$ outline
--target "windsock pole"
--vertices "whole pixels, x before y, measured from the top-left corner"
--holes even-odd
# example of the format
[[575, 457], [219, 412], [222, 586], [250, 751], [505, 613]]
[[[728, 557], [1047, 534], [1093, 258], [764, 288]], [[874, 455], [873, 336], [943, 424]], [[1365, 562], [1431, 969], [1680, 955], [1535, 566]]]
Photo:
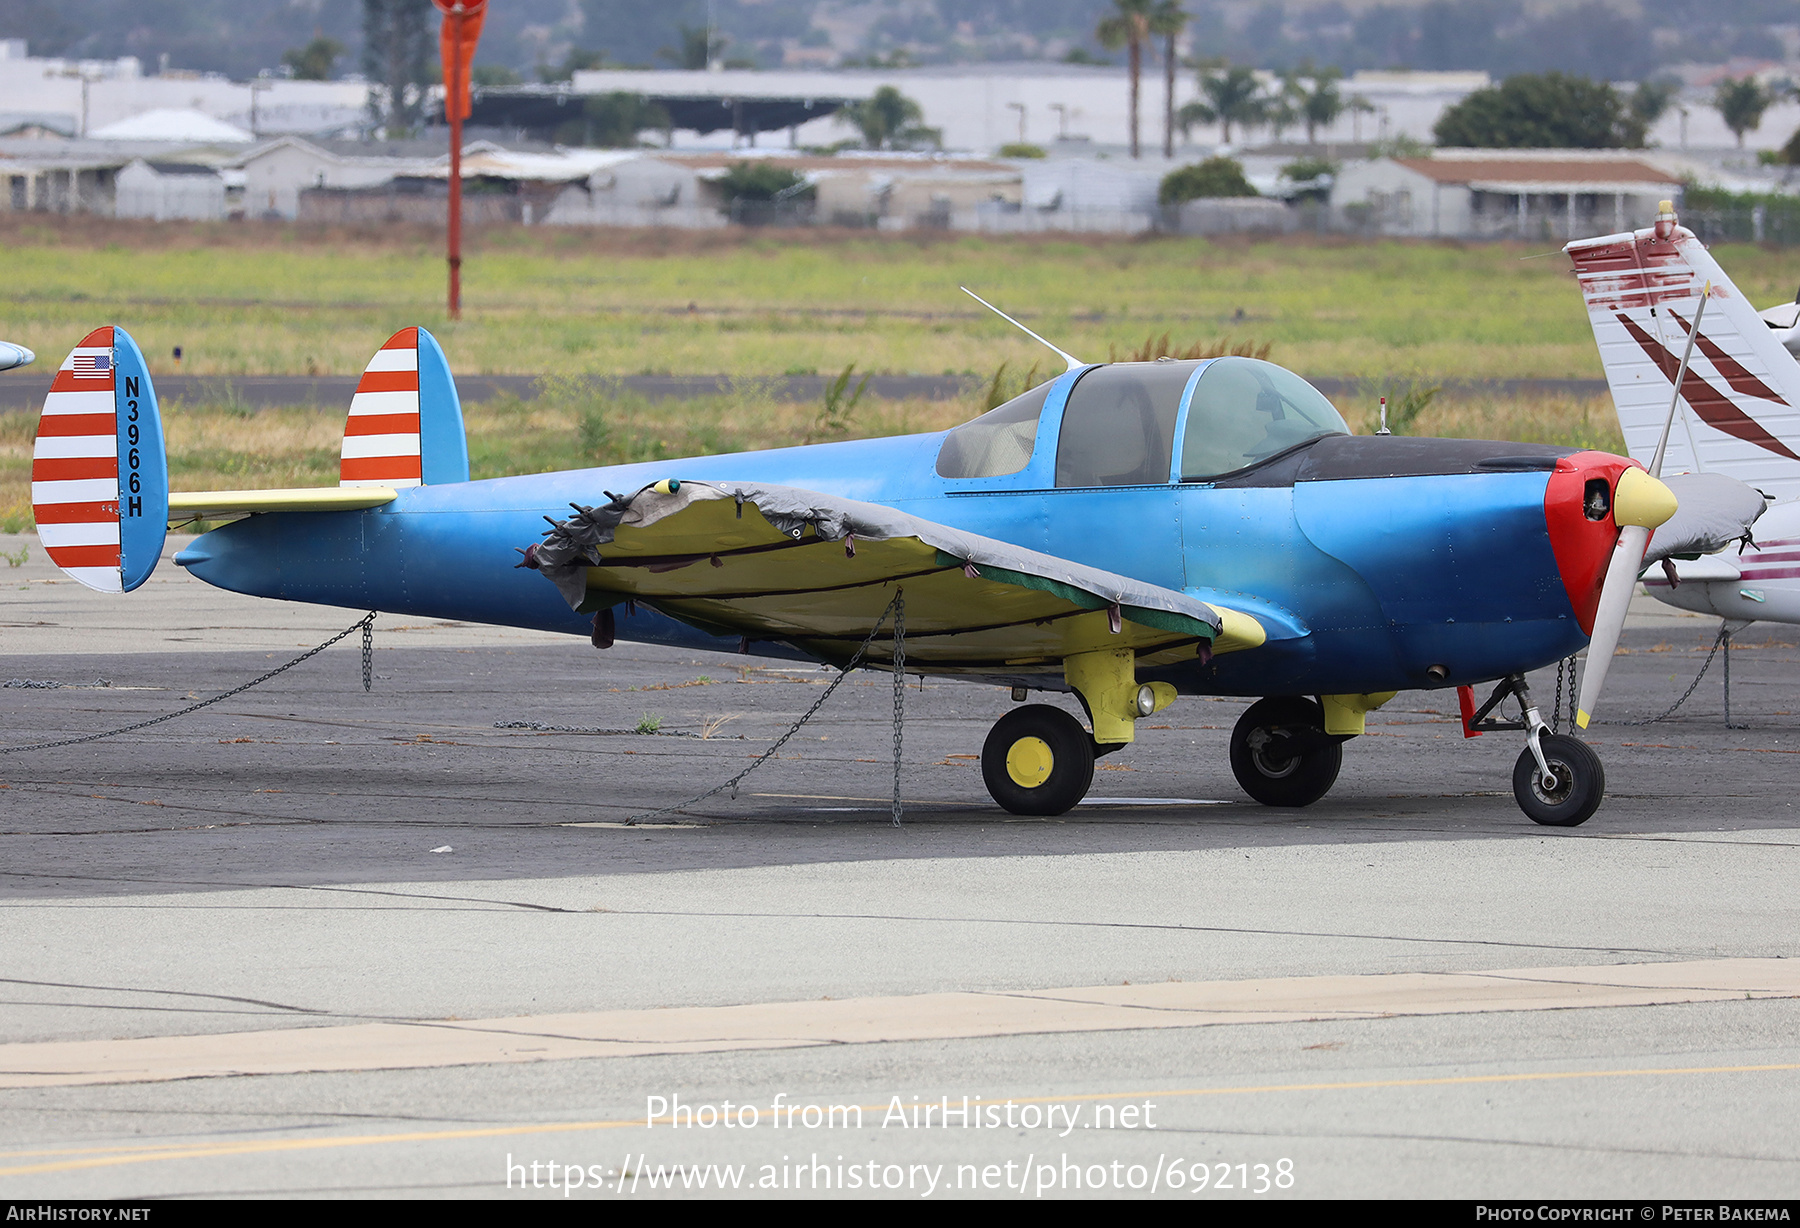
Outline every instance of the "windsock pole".
[[[448, 317], [453, 320], [460, 319], [460, 296], [462, 197], [461, 157], [462, 139], [462, 84], [459, 80], [462, 56], [458, 54], [447, 58], [446, 100], [450, 131], [450, 162], [448, 190]], [[459, 3], [446, 15], [453, 24], [453, 46], [459, 49], [462, 45], [464, 13]]]

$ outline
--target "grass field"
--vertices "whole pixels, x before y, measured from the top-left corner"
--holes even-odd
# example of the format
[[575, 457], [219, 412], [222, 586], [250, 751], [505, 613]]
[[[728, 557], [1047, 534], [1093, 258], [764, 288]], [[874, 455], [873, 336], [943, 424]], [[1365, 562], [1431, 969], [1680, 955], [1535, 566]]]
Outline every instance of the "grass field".
[[[1597, 377], [1601, 372], [1567, 262], [1552, 244], [1359, 243], [1306, 237], [1220, 244], [1197, 239], [872, 237], [863, 232], [674, 233], [508, 228], [475, 232], [465, 264], [465, 319], [444, 320], [442, 238], [428, 229], [312, 230], [276, 224], [190, 225], [61, 218], [55, 226], [0, 214], [9, 275], [0, 289], [0, 335], [59, 357], [92, 325], [113, 320], [134, 333], [158, 372], [170, 371], [173, 346], [184, 348], [183, 371], [200, 374], [355, 373], [385, 335], [416, 322], [440, 335], [458, 372], [531, 374], [833, 372], [854, 361], [863, 370], [905, 373], [991, 372], [1002, 360], [1031, 361], [1033, 344], [958, 293], [967, 284], [1081, 357], [1099, 357], [1168, 330], [1178, 343], [1231, 337], [1273, 342], [1275, 359], [1309, 376]], [[1723, 250], [1721, 260], [1757, 302], [1789, 298], [1800, 271], [1800, 251]]]
[[[796, 372], [991, 373], [1004, 361], [1015, 370], [1042, 363], [1043, 351], [958, 293], [968, 284], [1078, 355], [1105, 358], [1167, 331], [1175, 344], [1232, 339], [1270, 343], [1272, 359], [1308, 375], [1362, 378], [1371, 390], [1389, 382], [1427, 386], [1447, 378], [1599, 377], [1599, 364], [1567, 262], [1553, 247], [1289, 240], [1219, 244], [1186, 239], [873, 237], [863, 234], [654, 233], [503, 229], [476, 233], [465, 268], [465, 319], [444, 320], [441, 237], [427, 230], [314, 230], [266, 224], [194, 226], [60, 218], [56, 226], [0, 215], [10, 275], [0, 289], [0, 336], [33, 347], [47, 365], [97, 323], [119, 322], [136, 336], [158, 374], [172, 371], [171, 348], [182, 346], [186, 374], [356, 373], [395, 328], [422, 322], [442, 339], [457, 372], [540, 374], [545, 395], [468, 407], [472, 462], [476, 477], [795, 443], [820, 436], [819, 405], [778, 404], [758, 378]], [[331, 484], [342, 417], [306, 409], [245, 414], [228, 405], [165, 405], [174, 485], [186, 489]], [[1608, 401], [1509, 399], [1436, 401], [1407, 432], [1622, 447]], [[943, 428], [979, 412], [980, 403], [864, 400], [848, 433], [870, 435]], [[28, 525], [31, 415], [0, 415], [0, 529]], [[1800, 251], [1723, 250], [1721, 260], [1758, 304], [1786, 298], [1800, 273]], [[645, 372], [737, 375], [731, 395], [683, 403], [653, 402], [620, 391], [606, 376]], [[1357, 430], [1373, 429], [1365, 404], [1341, 405]]]

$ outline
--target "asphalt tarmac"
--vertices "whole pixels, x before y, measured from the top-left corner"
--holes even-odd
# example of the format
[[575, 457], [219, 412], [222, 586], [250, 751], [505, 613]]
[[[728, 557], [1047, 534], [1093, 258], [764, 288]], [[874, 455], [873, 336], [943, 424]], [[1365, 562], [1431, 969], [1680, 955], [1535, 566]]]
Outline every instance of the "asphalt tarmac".
[[[1461, 738], [1452, 693], [1406, 693], [1373, 716], [1330, 796], [1304, 811], [1270, 811], [1244, 799], [1225, 764], [1228, 733], [1245, 701], [1182, 699], [1100, 766], [1089, 803], [1055, 820], [1019, 820], [987, 800], [975, 755], [1011, 699], [998, 688], [915, 678], [904, 695], [901, 827], [892, 826], [894, 695], [887, 675], [857, 675], [733, 796], [682, 804], [741, 770], [816, 699], [833, 674], [777, 662], [382, 617], [365, 694], [356, 637], [225, 703], [121, 737], [0, 759], [0, 1197], [381, 1195], [640, 1198], [727, 1193], [833, 1197], [1179, 1197], [1793, 1198], [1800, 1189], [1800, 836], [1793, 756], [1800, 753], [1800, 634], [1754, 625], [1734, 641], [1731, 729], [1723, 722], [1719, 659], [1673, 719], [1594, 729], [1609, 799], [1583, 828], [1540, 829], [1511, 800], [1517, 734]], [[239, 685], [352, 624], [358, 614], [218, 594], [166, 565], [139, 594], [109, 599], [57, 578], [32, 539], [0, 539], [0, 557], [31, 556], [0, 571], [0, 750], [120, 728]], [[1718, 624], [1643, 604], [1614, 663], [1603, 718], [1641, 720], [1672, 704], [1700, 668]], [[612, 730], [593, 734], [505, 726], [517, 721]], [[1548, 710], [1555, 674], [1532, 679]]]

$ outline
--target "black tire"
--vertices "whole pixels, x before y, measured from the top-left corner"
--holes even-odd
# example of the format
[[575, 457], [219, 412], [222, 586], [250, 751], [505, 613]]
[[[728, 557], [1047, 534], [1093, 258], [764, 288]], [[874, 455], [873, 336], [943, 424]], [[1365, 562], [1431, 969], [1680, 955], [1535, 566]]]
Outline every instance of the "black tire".
[[1341, 741], [1324, 732], [1322, 709], [1315, 701], [1300, 697], [1270, 697], [1257, 701], [1239, 718], [1230, 739], [1230, 765], [1239, 784], [1254, 800], [1269, 806], [1303, 808], [1324, 796], [1335, 782], [1341, 766]]
[[982, 776], [993, 799], [1009, 812], [1022, 815], [1051, 816], [1065, 813], [1081, 801], [1091, 786], [1094, 769], [1094, 745], [1088, 733], [1074, 717], [1059, 708], [1038, 704], [1012, 710], [996, 723], [982, 746]]
[[1598, 756], [1585, 742], [1567, 735], [1545, 734], [1540, 737], [1540, 746], [1550, 769], [1558, 783], [1555, 789], [1545, 790], [1540, 781], [1536, 761], [1528, 746], [1519, 756], [1513, 774], [1513, 788], [1517, 802], [1526, 815], [1541, 826], [1576, 827], [1591, 817], [1604, 799], [1605, 779], [1603, 766]]

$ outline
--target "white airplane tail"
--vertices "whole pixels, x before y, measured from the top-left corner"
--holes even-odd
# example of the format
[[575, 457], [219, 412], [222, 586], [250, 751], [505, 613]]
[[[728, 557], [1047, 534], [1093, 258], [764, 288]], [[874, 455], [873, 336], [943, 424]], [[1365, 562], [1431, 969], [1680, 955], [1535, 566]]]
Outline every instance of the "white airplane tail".
[[1674, 382], [1705, 285], [1711, 288], [1669, 440], [1664, 473], [1720, 472], [1756, 487], [1780, 501], [1800, 497], [1800, 364], [1691, 232], [1677, 225], [1671, 204], [1666, 202], [1653, 228], [1570, 242], [1564, 250], [1572, 258], [1630, 455], [1647, 465], [1655, 449], [1669, 411]]

